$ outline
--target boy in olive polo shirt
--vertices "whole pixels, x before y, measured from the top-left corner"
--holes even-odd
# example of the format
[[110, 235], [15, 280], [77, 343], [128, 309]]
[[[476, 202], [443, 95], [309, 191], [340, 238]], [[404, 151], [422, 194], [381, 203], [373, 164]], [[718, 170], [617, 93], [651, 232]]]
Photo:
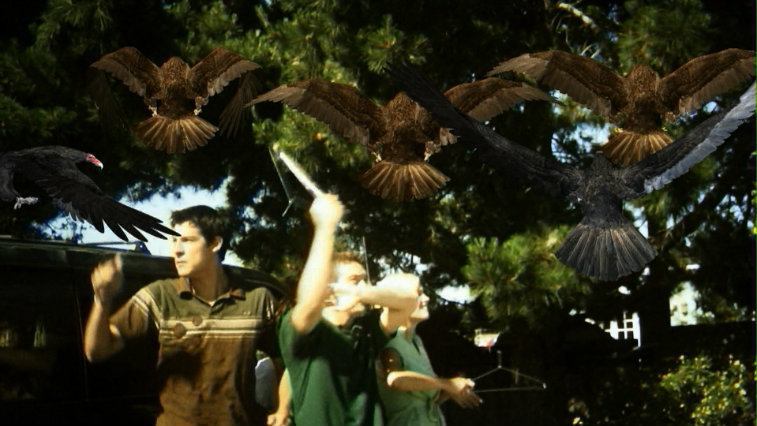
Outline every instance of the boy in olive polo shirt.
[[172, 213], [171, 226], [182, 236], [171, 239], [171, 251], [179, 277], [156, 281], [141, 289], [117, 312], [111, 316], [113, 299], [122, 286], [121, 259], [117, 256], [97, 266], [91, 276], [94, 293], [94, 302], [86, 328], [84, 343], [86, 356], [91, 362], [106, 359], [123, 348], [126, 340], [146, 334], [150, 328], [157, 331], [159, 346], [158, 373], [161, 379], [160, 401], [163, 410], [157, 420], [157, 425], [264, 425], [266, 414], [255, 402], [255, 379], [254, 370], [257, 348], [272, 354], [274, 345], [274, 298], [268, 289], [231, 280], [224, 271], [221, 262], [229, 240], [222, 217], [208, 206], [196, 206]]
[[[327, 194], [317, 197], [309, 210], [315, 230], [310, 252], [298, 284], [296, 305], [280, 318], [278, 330], [279, 347], [289, 376], [289, 381], [282, 381], [282, 385], [291, 384], [291, 409], [296, 426], [350, 425], [382, 425], [382, 414], [379, 407], [375, 370], [375, 360], [378, 352], [415, 307], [416, 294], [406, 290], [382, 289], [366, 285], [357, 285], [365, 279], [365, 269], [355, 257], [333, 255], [334, 235], [344, 208], [335, 195]], [[378, 305], [387, 308], [382, 311], [366, 310], [366, 306]]]

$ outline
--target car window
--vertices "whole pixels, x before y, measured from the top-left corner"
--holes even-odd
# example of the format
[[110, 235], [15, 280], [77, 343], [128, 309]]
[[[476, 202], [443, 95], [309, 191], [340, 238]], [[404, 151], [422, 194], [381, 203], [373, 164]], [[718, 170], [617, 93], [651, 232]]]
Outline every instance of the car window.
[[0, 402], [29, 401], [66, 401], [79, 400], [84, 393], [83, 364], [78, 310], [70, 275], [57, 271], [8, 266], [0, 266], [0, 347]]

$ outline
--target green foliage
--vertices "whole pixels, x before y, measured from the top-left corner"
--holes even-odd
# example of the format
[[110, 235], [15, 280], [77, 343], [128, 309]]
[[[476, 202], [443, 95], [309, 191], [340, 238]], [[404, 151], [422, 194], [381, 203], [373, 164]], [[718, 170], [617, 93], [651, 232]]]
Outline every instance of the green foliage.
[[567, 233], [566, 226], [554, 229], [513, 235], [501, 244], [497, 238], [475, 238], [466, 245], [468, 264], [463, 267], [462, 271], [470, 286], [473, 294], [482, 301], [488, 315], [496, 326], [502, 327], [512, 321], [525, 319], [530, 326], [537, 328], [548, 312], [565, 310], [569, 306], [577, 307], [581, 298], [590, 292], [588, 284], [578, 278], [574, 272], [557, 261], [553, 253], [559, 246], [559, 242]]
[[238, 26], [236, 16], [227, 12], [222, 2], [210, 2], [210, 4], [204, 4], [199, 8], [193, 6], [191, 0], [184, 0], [168, 5], [168, 13], [178, 20], [184, 23], [187, 29], [186, 39], [180, 44], [181, 51], [180, 56], [190, 63], [197, 61], [210, 52], [213, 48], [222, 46], [242, 54], [248, 53], [237, 49], [243, 43], [234, 43], [234, 41], [244, 37], [242, 29]]
[[104, 34], [110, 29], [112, 22], [112, 0], [90, 0], [84, 1], [62, 0], [51, 0], [48, 5], [46, 12], [42, 15], [40, 24], [37, 29], [35, 47], [41, 49], [54, 49], [62, 41], [69, 37], [68, 43], [73, 49], [73, 53], [79, 55], [84, 54], [91, 45], [105, 39]]
[[628, 0], [625, 6], [630, 16], [622, 25], [618, 42], [622, 69], [626, 72], [636, 64], [647, 64], [662, 74], [670, 72], [693, 57], [706, 53], [710, 45], [710, 16], [705, 12], [701, 0], [666, 0], [662, 2], [648, 2], [644, 0]]
[[714, 425], [735, 424], [746, 424], [754, 421], [753, 406], [748, 398], [746, 389], [754, 384], [749, 379], [747, 368], [737, 359], [728, 359], [725, 365], [719, 366], [708, 356], [685, 357], [681, 355], [679, 365], [668, 373], [663, 375], [659, 385], [663, 394], [669, 398], [670, 404], [665, 413], [672, 419], [677, 419], [676, 424]]
[[12, 41], [3, 43], [6, 54], [0, 58], [0, 140], [5, 141], [46, 141], [50, 142], [78, 118], [77, 113], [64, 106], [56, 105], [56, 96], [52, 93], [45, 93], [40, 97], [40, 91], [49, 90], [53, 91], [59, 89], [61, 85], [60, 77], [56, 73], [55, 59], [49, 54], [38, 50], [25, 50]]
[[[340, 23], [336, 21], [332, 12], [337, 6], [334, 1], [319, 1], [295, 6], [296, 2], [271, 2], [271, 8], [258, 6], [256, 11], [265, 28], [265, 33], [261, 33], [263, 41], [261, 55], [265, 64], [280, 69], [283, 82], [294, 81], [304, 78], [318, 77], [346, 82], [350, 81], [350, 77], [338, 64], [338, 58], [346, 53], [347, 48], [344, 42], [351, 39]], [[269, 17], [280, 6], [287, 14], [285, 18], [274, 21]]]
[[27, 137], [38, 139], [52, 139], [54, 135], [60, 128], [73, 122], [77, 115], [63, 107], [43, 108], [25, 108], [17, 102], [10, 98], [4, 95], [0, 95], [0, 130], [0, 137], [5, 138], [23, 134]]
[[375, 27], [367, 27], [360, 30], [357, 35], [357, 41], [364, 46], [365, 60], [370, 71], [380, 73], [388, 63], [405, 60], [411, 63], [420, 63], [430, 54], [427, 39], [419, 35], [408, 36], [394, 26], [390, 15], [385, 15], [380, 25]]

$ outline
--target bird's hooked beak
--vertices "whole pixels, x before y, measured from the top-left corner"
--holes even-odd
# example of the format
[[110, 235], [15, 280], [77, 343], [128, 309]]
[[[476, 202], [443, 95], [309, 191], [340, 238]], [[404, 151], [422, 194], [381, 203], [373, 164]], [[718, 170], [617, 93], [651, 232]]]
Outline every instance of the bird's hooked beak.
[[90, 163], [102, 170], [104, 167], [103, 163], [93, 155], [91, 154], [87, 154], [85, 160]]

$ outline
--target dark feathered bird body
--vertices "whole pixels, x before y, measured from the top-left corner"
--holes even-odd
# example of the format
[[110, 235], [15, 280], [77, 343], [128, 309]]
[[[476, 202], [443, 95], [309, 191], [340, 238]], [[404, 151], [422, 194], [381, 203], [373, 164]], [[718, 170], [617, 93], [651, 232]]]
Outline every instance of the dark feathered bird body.
[[656, 251], [623, 214], [623, 202], [654, 191], [686, 172], [725, 142], [734, 130], [755, 114], [755, 86], [753, 85], [742, 95], [738, 104], [711, 117], [665, 148], [628, 167], [616, 167], [601, 154], [596, 155], [589, 169], [580, 169], [560, 163], [510, 141], [474, 119], [462, 114], [437, 90], [413, 69], [403, 66], [389, 70], [410, 96], [430, 112], [434, 118], [477, 147], [483, 160], [517, 180], [528, 181], [552, 194], [567, 197], [581, 207], [584, 218], [568, 235], [556, 255], [561, 261], [585, 275], [609, 281], [640, 270], [656, 256]]
[[166, 239], [162, 234], [179, 235], [172, 230], [162, 225], [160, 220], [117, 202], [102, 192], [96, 184], [76, 167], [77, 163], [87, 162], [102, 168], [102, 164], [94, 155], [63, 146], [43, 146], [0, 154], [0, 200], [8, 202], [16, 201], [15, 210], [26, 204], [34, 204], [38, 200], [33, 197], [22, 197], [13, 186], [14, 176], [22, 175], [45, 191], [55, 206], [77, 219], [89, 222], [100, 232], [104, 231], [103, 222], [120, 238], [127, 242], [126, 231], [142, 241], [146, 240], [141, 230], [159, 238]]
[[172, 57], [161, 66], [159, 70], [160, 90], [152, 96], [146, 97], [146, 102], [153, 115], [135, 126], [135, 133], [144, 142], [156, 149], [172, 153], [179, 153], [185, 150], [193, 150], [206, 144], [208, 140], [214, 136], [218, 128], [197, 115], [202, 107], [202, 96], [193, 90], [189, 82], [191, 68], [183, 60], [177, 57]]
[[368, 148], [377, 157], [374, 165], [360, 176], [360, 181], [370, 192], [387, 199], [398, 201], [427, 197], [438, 190], [449, 178], [427, 162], [428, 158], [449, 143], [454, 143], [454, 139], [445, 138], [449, 133], [442, 129], [431, 119], [430, 115], [401, 91], [381, 109], [384, 122], [390, 124], [368, 144]]
[[[127, 47], [105, 55], [90, 66], [95, 69], [107, 72], [121, 80], [135, 93], [142, 96], [153, 116], [136, 124], [134, 131], [138, 138], [153, 148], [171, 153], [180, 153], [203, 146], [216, 134], [218, 127], [199, 117], [202, 107], [207, 104], [210, 97], [219, 92], [233, 80], [258, 68], [258, 65], [222, 48], [215, 49], [192, 68], [179, 57], [171, 57], [159, 68], [134, 48]], [[251, 87], [255, 80], [248, 74], [240, 82], [237, 92], [221, 115], [221, 126], [226, 133], [234, 135], [239, 129], [242, 107], [252, 99]], [[110, 105], [106, 98], [108, 91], [95, 89], [94, 93], [99, 105]]]
[[584, 216], [580, 223], [569, 233], [555, 254], [563, 263], [572, 267], [583, 275], [599, 277], [604, 280], [611, 280], [639, 270], [656, 256], [656, 251], [626, 217], [623, 213], [623, 199], [632, 198], [632, 194], [618, 169], [600, 154], [596, 156], [590, 167], [581, 173], [574, 190], [567, 197], [579, 205]]

